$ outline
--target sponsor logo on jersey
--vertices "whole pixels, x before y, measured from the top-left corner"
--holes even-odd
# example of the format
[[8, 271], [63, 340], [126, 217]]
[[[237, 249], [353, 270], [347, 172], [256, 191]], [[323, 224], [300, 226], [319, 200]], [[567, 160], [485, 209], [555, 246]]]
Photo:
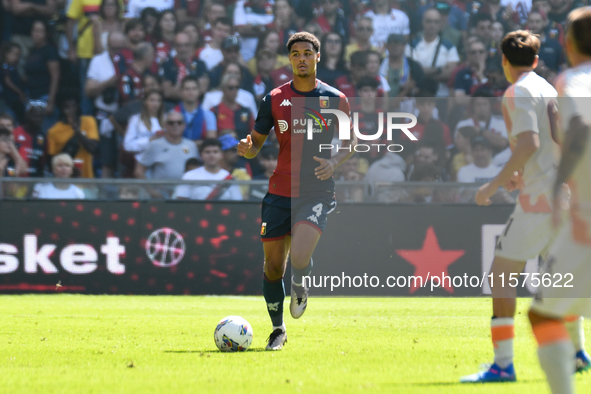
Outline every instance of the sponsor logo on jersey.
[[283, 120], [278, 120], [279, 129], [280, 133], [283, 133], [288, 130], [289, 125], [287, 121]]

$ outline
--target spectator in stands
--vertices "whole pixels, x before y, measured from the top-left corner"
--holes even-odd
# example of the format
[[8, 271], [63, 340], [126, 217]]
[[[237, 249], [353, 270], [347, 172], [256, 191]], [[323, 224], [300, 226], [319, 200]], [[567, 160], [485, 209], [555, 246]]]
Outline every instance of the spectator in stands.
[[[551, 8], [547, 15], [550, 21], [555, 22], [560, 25], [564, 28], [566, 24], [567, 17], [569, 13], [574, 7], [574, 0], [549, 0]], [[578, 2], [577, 6], [581, 6], [580, 2]]]
[[403, 182], [405, 181], [405, 172], [407, 168], [406, 162], [402, 156], [393, 152], [386, 152], [381, 159], [374, 162], [369, 168], [364, 179], [370, 186], [372, 193], [379, 202], [394, 202], [400, 199], [399, 193], [389, 189], [376, 187], [376, 183]]
[[274, 15], [274, 20], [271, 24], [267, 25], [267, 29], [274, 29], [278, 31], [279, 35], [279, 40], [278, 53], [281, 55], [287, 55], [287, 51], [286, 46], [289, 39], [292, 35], [299, 31], [299, 30], [295, 21], [295, 14], [293, 8], [288, 0], [276, 0], [273, 7]]
[[478, 39], [472, 41], [468, 45], [466, 67], [458, 71], [456, 74], [454, 82], [454, 92], [456, 105], [466, 106], [472, 93], [474, 88], [486, 82], [485, 71], [487, 55], [486, 45]]
[[255, 50], [258, 42], [258, 38], [265, 29], [265, 26], [273, 22], [274, 18], [272, 4], [265, 1], [267, 0], [251, 0], [247, 2], [246, 0], [238, 0], [234, 9], [234, 25], [237, 31], [243, 39], [241, 53], [245, 61], [249, 61], [255, 54]]
[[379, 71], [382, 59], [382, 58], [378, 51], [372, 50], [365, 51], [367, 59], [367, 75], [374, 78], [379, 81], [380, 80]]
[[118, 88], [119, 94], [119, 102], [121, 106], [136, 99], [141, 99], [144, 93], [143, 86], [143, 80], [150, 67], [154, 61], [155, 55], [153, 47], [149, 43], [145, 42], [135, 47], [133, 51], [133, 62], [127, 67], [125, 72], [120, 75], [120, 80]]
[[151, 138], [155, 136], [157, 133], [162, 131], [163, 113], [163, 99], [162, 94], [158, 91], [149, 91], [144, 95], [141, 113], [130, 117], [123, 144], [125, 150], [135, 155], [136, 161], [140, 155], [146, 148]]
[[[198, 0], [199, 1], [189, 0], [174, 0], [174, 7], [178, 21], [182, 23], [188, 22], [194, 25], [196, 28], [201, 16], [202, 8], [204, 1]], [[178, 30], [181, 31], [181, 29]]]
[[117, 135], [113, 135], [113, 125], [109, 122], [105, 122], [118, 108], [119, 95], [117, 90], [119, 79], [116, 70], [118, 66], [115, 59], [118, 59], [118, 53], [125, 47], [126, 41], [125, 36], [117, 31], [109, 35], [107, 49], [106, 51], [94, 57], [91, 62], [89, 67], [86, 81], [85, 92], [86, 96], [90, 98], [94, 98], [95, 116], [98, 123], [101, 139], [100, 152], [102, 168], [101, 176], [104, 178], [112, 178], [117, 161], [118, 141]]
[[[428, 203], [445, 202], [442, 191], [441, 189], [428, 186], [423, 186], [415, 187], [417, 186], [410, 188], [408, 199], [408, 202], [421, 203]], [[427, 164], [417, 168], [412, 174], [409, 180], [413, 182], [434, 182], [441, 181], [440, 174], [440, 170], [438, 166], [433, 164]]]
[[[214, 2], [210, 2], [205, 4], [205, 13], [204, 11], [205, 19], [205, 24], [201, 33], [204, 43], [208, 44], [212, 40], [214, 33], [213, 31], [217, 20], [220, 18], [228, 18], [227, 12], [225, 6], [222, 4]], [[227, 19], [227, 24], [230, 28], [226, 36], [231, 34], [232, 23], [231, 19]], [[222, 39], [219, 43], [221, 46]]]
[[444, 157], [444, 149], [438, 141], [427, 139], [423, 141], [419, 141], [419, 144], [415, 153], [413, 163], [407, 171], [407, 179], [412, 180], [418, 180], [416, 174], [413, 178], [412, 174], [416, 171], [420, 170], [428, 166], [435, 166], [437, 170], [437, 181], [444, 181], [448, 180], [448, 176], [442, 164]]
[[457, 176], [457, 181], [463, 183], [484, 183], [489, 182], [500, 172], [501, 168], [492, 163], [492, 147], [487, 139], [482, 136], [476, 136], [471, 139], [471, 151], [473, 159], [473, 163], [467, 165], [459, 169]]
[[[207, 180], [214, 181], [231, 180], [233, 179], [230, 173], [221, 167], [222, 157], [222, 143], [216, 139], [206, 139], [200, 147], [200, 154], [204, 165], [183, 175], [182, 179], [187, 180]], [[214, 200], [242, 200], [242, 196], [240, 188], [236, 185], [232, 185], [221, 183], [215, 183], [217, 184], [192, 186], [190, 185], [181, 185], [177, 187], [176, 192], [177, 199]]]
[[[411, 18], [411, 24], [418, 28], [426, 11], [432, 8], [438, 9], [442, 13], [447, 13], [448, 15], [444, 17], [448, 25], [455, 30], [465, 32], [468, 28], [468, 20], [469, 16], [467, 12], [467, 5], [465, 4], [468, 0], [428, 0], [419, 2], [421, 5], [416, 12], [410, 14]], [[480, 5], [483, 2], [479, 2]], [[446, 36], [445, 38], [449, 40]]]
[[33, 45], [24, 66], [25, 74], [27, 78], [29, 98], [35, 100], [42, 100], [47, 102], [46, 110], [47, 114], [53, 122], [43, 129], [46, 131], [56, 121], [56, 117], [53, 117], [55, 110], [56, 97], [58, 89], [60, 72], [59, 57], [57, 50], [49, 41], [48, 25], [42, 21], [35, 21], [32, 26], [31, 35]]
[[[409, 130], [419, 141], [423, 139], [435, 139], [442, 143], [443, 147], [452, 145], [452, 137], [448, 126], [440, 120], [433, 117], [434, 110], [436, 106], [436, 99], [429, 97], [425, 94], [419, 94], [419, 96], [416, 100], [416, 105], [419, 112], [417, 116], [417, 123], [414, 127], [409, 129]], [[429, 135], [429, 130], [437, 130], [439, 131], [438, 135]], [[427, 126], [433, 123], [439, 126], [439, 128], [431, 126], [428, 131]]]
[[152, 42], [155, 46], [156, 58], [157, 62], [161, 64], [170, 56], [174, 45], [177, 22], [175, 12], [171, 9], [167, 9], [160, 14], [152, 38]]
[[453, 26], [449, 23], [449, 18], [452, 7], [448, 1], [436, 1], [434, 7], [437, 11], [438, 10], [441, 16], [442, 29], [440, 34], [441, 38], [446, 40], [450, 42], [457, 48], [461, 46], [462, 42], [462, 32], [457, 28]]
[[202, 162], [199, 159], [195, 158], [189, 158], [185, 163], [185, 173], [198, 168], [202, 166]]
[[125, 18], [138, 18], [143, 15], [143, 11], [148, 8], [151, 8], [158, 12], [162, 12], [166, 10], [174, 9], [174, 0], [130, 0], [127, 7], [128, 11]]
[[16, 176], [15, 171], [11, 161], [10, 154], [12, 150], [12, 134], [7, 128], [0, 127], [0, 178], [8, 176]]
[[[244, 167], [240, 166], [241, 158], [237, 152], [237, 147], [239, 142], [232, 133], [222, 135], [218, 139], [222, 145], [221, 150], [222, 148], [223, 159], [221, 164], [222, 168], [229, 172], [235, 180], [246, 181], [250, 181], [251, 177]], [[240, 187], [243, 199], [247, 199], [250, 193], [250, 189], [248, 185], [241, 185]]]
[[[32, 197], [36, 199], [84, 199], [85, 197], [84, 193], [81, 189], [74, 185], [66, 183], [49, 183], [38, 183], [33, 187]], [[60, 153], [53, 157], [51, 162], [52, 166], [52, 171], [55, 177], [59, 179], [66, 179], [72, 177], [74, 169], [74, 162], [70, 156], [66, 153]]]
[[[546, 35], [546, 29], [548, 22], [547, 17], [536, 10], [532, 10], [528, 17], [527, 28], [535, 34], [537, 34], [540, 41], [540, 48], [538, 53], [539, 59], [538, 67], [545, 67], [556, 73], [559, 71], [560, 67], [564, 65], [565, 62], [563, 54], [563, 49], [558, 40], [551, 38]], [[540, 69], [535, 71], [539, 73]]]
[[[290, 64], [288, 56], [279, 54], [281, 51], [283, 45], [280, 41], [280, 36], [278, 31], [273, 29], [268, 29], [260, 36], [257, 46], [255, 54], [259, 53], [264, 47], [274, 53], [276, 57], [276, 68], [284, 67]], [[255, 58], [250, 59], [247, 65], [251, 75], [256, 75], [256, 55]], [[283, 48], [283, 51], [287, 50]]]
[[222, 16], [215, 21], [211, 30], [212, 33], [211, 38], [207, 43], [199, 55], [199, 59], [203, 61], [206, 65], [208, 70], [211, 70], [223, 60], [223, 54], [221, 48], [222, 45], [232, 32], [232, 23], [230, 19]]
[[492, 39], [491, 46], [488, 51], [489, 58], [495, 58], [501, 59], [501, 54], [502, 52], [500, 48], [501, 42], [505, 35], [505, 27], [502, 23], [498, 21], [494, 21], [492, 25], [491, 32], [491, 37]]
[[[14, 120], [10, 114], [4, 113], [0, 113], [0, 128], [4, 128], [11, 132], [11, 151], [10, 155], [15, 165], [16, 172], [15, 175], [18, 176], [26, 176], [28, 172], [27, 162], [20, 155], [16, 145], [14, 143], [15, 139], [12, 133], [15, 128], [14, 125]], [[46, 103], [38, 101], [39, 105], [43, 105]], [[40, 142], [43, 143], [43, 141]]]
[[322, 55], [317, 67], [317, 78], [330, 85], [334, 86], [336, 79], [348, 73], [344, 56], [344, 45], [342, 37], [338, 33], [330, 32], [322, 37], [321, 41]]
[[186, 76], [181, 83], [181, 103], [175, 109], [183, 116], [185, 127], [183, 137], [195, 142], [199, 145], [206, 138], [217, 138], [216, 116], [209, 110], [204, 110], [199, 101], [200, 94], [198, 80], [191, 76]]
[[441, 38], [439, 34], [441, 30], [441, 15], [436, 9], [430, 9], [424, 13], [423, 20], [423, 35], [413, 40], [410, 45], [406, 47], [406, 56], [416, 61], [422, 66], [426, 77], [433, 78], [439, 82], [437, 93], [437, 97], [445, 97], [449, 96], [449, 90], [445, 83], [453, 70], [459, 61], [459, 57], [456, 47], [450, 42]]
[[345, 45], [348, 43], [348, 22], [343, 11], [340, 7], [340, 1], [336, 0], [320, 0], [321, 10], [319, 16], [315, 18], [315, 22], [321, 27], [323, 33], [334, 32], [340, 35]]
[[[120, 56], [124, 58], [125, 65], [129, 65], [133, 60], [133, 49], [142, 43], [146, 41], [146, 34], [144, 26], [140, 19], [135, 18], [127, 21], [125, 25], [125, 35], [127, 39], [127, 43], [126, 48], [123, 48], [119, 53]], [[121, 69], [124, 68], [120, 66], [120, 71], [124, 71]]]
[[[145, 34], [147, 40], [152, 42], [152, 39], [160, 13], [156, 9], [152, 7], [147, 7], [142, 10], [139, 18], [142, 22], [144, 26]], [[138, 18], [136, 17], [128, 15], [125, 16], [128, 18]]]
[[394, 34], [409, 35], [410, 33], [408, 16], [402, 11], [391, 7], [389, 0], [372, 0], [373, 9], [366, 13], [365, 15], [373, 20], [373, 33], [370, 41], [372, 45], [380, 49], [384, 48], [387, 39], [390, 34]]
[[399, 34], [390, 34], [387, 40], [388, 57], [383, 60], [379, 70], [380, 74], [385, 80], [382, 81], [383, 89], [388, 92], [388, 97], [412, 97], [417, 84], [424, 80], [424, 74], [422, 66], [417, 62], [405, 55], [406, 36]]
[[476, 88], [475, 91], [485, 88], [492, 91], [494, 97], [502, 97], [504, 93], [510, 84], [506, 79], [501, 62], [495, 57], [487, 59], [486, 63], [485, 74], [487, 81], [483, 84]]
[[[248, 108], [251, 112], [253, 117], [256, 117], [258, 111], [257, 108], [255, 99], [253, 94], [243, 89], [239, 89], [236, 99], [236, 102], [241, 105]], [[203, 105], [204, 109], [209, 109], [221, 103], [224, 90], [220, 89], [213, 90], [206, 93], [203, 99]], [[225, 76], [230, 75], [234, 76], [240, 80], [241, 80], [241, 69], [238, 63], [229, 63], [224, 71], [221, 81], [224, 81]], [[222, 129], [218, 129], [218, 131]]]
[[257, 52], [256, 59], [257, 72], [253, 84], [253, 91], [254, 91], [257, 104], [260, 104], [263, 97], [276, 87], [272, 81], [271, 74], [274, 69], [277, 62], [277, 55], [268, 48], [263, 48]]
[[347, 73], [337, 78], [334, 82], [334, 86], [342, 92], [347, 97], [358, 97], [356, 86], [359, 81], [368, 74], [367, 65], [367, 52], [363, 51], [359, 51], [354, 53], [351, 60], [350, 73]]
[[218, 88], [221, 81], [221, 77], [226, 67], [230, 63], [237, 63], [241, 70], [241, 89], [251, 91], [253, 86], [253, 77], [249, 70], [245, 65], [241, 64], [240, 51], [240, 41], [238, 37], [234, 36], [228, 36], [222, 45], [223, 60], [209, 72], [210, 84], [210, 88]]
[[185, 164], [187, 160], [198, 157], [197, 147], [194, 142], [183, 137], [185, 126], [182, 114], [174, 110], [167, 112], [164, 132], [161, 137], [149, 141], [144, 151], [138, 158], [138, 162], [135, 168], [135, 177], [139, 179], [145, 179], [147, 171], [150, 170], [150, 179], [178, 179], [182, 178], [185, 171]]
[[[95, 25], [100, 23], [99, 11], [100, 0], [72, 0], [67, 11], [67, 22], [68, 58], [72, 64], [77, 64], [79, 74], [82, 98], [81, 109], [83, 114], [88, 115], [93, 114], [92, 105], [92, 101], [83, 94], [87, 72], [90, 62], [95, 53]], [[120, 7], [122, 8], [121, 2]]]
[[474, 34], [486, 45], [487, 51], [492, 47], [492, 28], [493, 20], [489, 13], [476, 13], [471, 19], [471, 23], [474, 29]]
[[345, 56], [347, 61], [350, 62], [351, 57], [352, 53], [357, 51], [374, 50], [380, 50], [371, 44], [370, 39], [374, 31], [373, 28], [373, 21], [371, 17], [365, 16], [361, 16], [357, 21], [355, 25], [355, 37], [350, 44], [346, 45]]
[[502, 117], [493, 114], [492, 110], [494, 98], [492, 92], [487, 89], [479, 89], [473, 94], [470, 107], [471, 117], [461, 121], [456, 125], [456, 130], [462, 127], [470, 126], [476, 128], [481, 135], [486, 138], [496, 154], [503, 152], [503, 156], [494, 159], [501, 161], [503, 165], [510, 156], [508, 137], [506, 126]]
[[549, 0], [532, 0], [532, 10], [536, 10], [545, 15], [548, 20], [545, 33], [549, 37], [558, 40], [564, 46], [564, 30], [563, 26], [559, 23], [548, 18], [548, 16], [551, 11], [551, 6]]
[[60, 120], [53, 127], [49, 129], [47, 136], [47, 151], [48, 155], [53, 156], [62, 153], [67, 153], [75, 159], [83, 161], [80, 169], [82, 178], [94, 178], [93, 165], [93, 160], [99, 149], [99, 135], [95, 118], [91, 116], [85, 116], [81, 114], [80, 101], [78, 93], [70, 88], [61, 92], [58, 96], [58, 107], [60, 110]]
[[13, 134], [16, 147], [20, 156], [25, 160], [28, 170], [23, 176], [38, 177], [44, 177], [45, 156], [46, 146], [46, 139], [42, 129], [42, 125], [46, 109], [46, 105], [44, 101], [33, 100], [27, 103], [26, 115], [24, 124], [14, 129]]
[[221, 83], [222, 97], [220, 104], [211, 108], [211, 111], [215, 114], [217, 122], [217, 130], [221, 131], [225, 129], [234, 130], [238, 139], [245, 138], [252, 130], [254, 126], [254, 118], [249, 108], [242, 106], [237, 102], [237, 98], [240, 80], [238, 77], [231, 75], [226, 75]]
[[21, 55], [21, 50], [18, 44], [10, 42], [6, 42], [2, 46], [0, 55], [2, 63], [2, 79], [0, 96], [10, 108], [16, 116], [19, 121], [23, 121], [24, 113], [24, 106], [27, 100], [25, 92], [26, 86], [24, 81], [18, 70], [18, 65]]
[[186, 33], [189, 37], [191, 45], [195, 48], [195, 52], [194, 56], [199, 58], [199, 54], [202, 49], [202, 47], [199, 30], [197, 26], [194, 22], [190, 21], [186, 21], [179, 23], [178, 32]]
[[465, 126], [456, 130], [454, 140], [454, 147], [455, 153], [452, 158], [449, 171], [451, 179], [456, 182], [457, 178], [457, 174], [459, 169], [472, 163], [473, 161], [471, 150], [471, 139], [480, 134], [475, 127], [469, 126]]
[[189, 36], [185, 33], [180, 32], [176, 34], [174, 44], [176, 55], [170, 57], [161, 65], [160, 74], [164, 80], [162, 85], [164, 96], [167, 100], [176, 101], [180, 101], [180, 83], [185, 76], [191, 75], [198, 79], [200, 86], [200, 90], [204, 92], [208, 90], [209, 82], [206, 65], [200, 60], [194, 56], [194, 49], [191, 44]]
[[4, 7], [4, 24], [10, 24], [12, 34], [8, 37], [3, 37], [5, 41], [9, 39], [20, 46], [23, 60], [28, 58], [29, 52], [33, 47], [34, 43], [31, 34], [33, 23], [37, 20], [46, 23], [56, 14], [56, 0], [11, 0], [7, 2], [8, 7]]
[[258, 158], [260, 165], [265, 171], [253, 177], [253, 180], [268, 180], [273, 174], [277, 166], [277, 163], [279, 151], [275, 147], [269, 146], [263, 146], [259, 153]]
[[121, 2], [120, 4], [118, 0], [102, 0], [98, 13], [100, 17], [93, 25], [95, 37], [100, 38], [94, 40], [95, 49], [93, 53], [98, 54], [104, 52], [107, 48], [107, 41], [109, 34], [117, 32], [122, 33], [124, 29], [122, 18], [123, 15]]

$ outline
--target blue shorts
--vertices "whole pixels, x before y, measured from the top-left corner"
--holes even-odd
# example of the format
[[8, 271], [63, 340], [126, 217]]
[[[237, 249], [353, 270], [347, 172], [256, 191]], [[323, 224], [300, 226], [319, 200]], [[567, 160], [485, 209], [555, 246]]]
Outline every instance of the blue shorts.
[[291, 234], [294, 227], [299, 224], [304, 223], [314, 226], [321, 234], [325, 227], [327, 222], [327, 216], [335, 209], [337, 205], [334, 192], [327, 192], [325, 193], [317, 193], [308, 196], [293, 198], [267, 193], [263, 200], [262, 207], [262, 214], [261, 237], [263, 242], [281, 239]]

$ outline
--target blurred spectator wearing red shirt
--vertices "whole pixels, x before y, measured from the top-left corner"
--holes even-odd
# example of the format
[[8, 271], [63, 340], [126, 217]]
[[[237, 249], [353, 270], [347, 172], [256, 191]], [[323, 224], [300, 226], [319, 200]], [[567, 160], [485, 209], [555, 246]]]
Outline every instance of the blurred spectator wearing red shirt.
[[153, 44], [154, 42], [156, 53], [156, 61], [161, 64], [169, 57], [175, 53], [172, 53], [177, 23], [176, 15], [173, 10], [165, 10], [160, 15], [154, 31]]
[[162, 85], [165, 98], [169, 100], [176, 101], [180, 100], [180, 84], [186, 75], [191, 75], [198, 79], [200, 91], [207, 92], [209, 85], [209, 80], [205, 63], [194, 56], [194, 49], [191, 44], [189, 36], [185, 33], [180, 32], [175, 35], [174, 48], [176, 53], [174, 57], [170, 57], [161, 65], [160, 74], [163, 79]]
[[133, 18], [127, 21], [125, 28], [125, 35], [127, 39], [127, 48], [122, 49], [119, 53], [121, 60], [118, 65], [119, 71], [123, 70], [124, 71], [127, 66], [132, 63], [133, 59], [133, 49], [137, 47], [141, 43], [146, 41], [146, 35], [144, 26], [141, 20]]
[[449, 127], [440, 120], [432, 118], [436, 104], [436, 99], [429, 97], [423, 97], [427, 95], [419, 93], [419, 97], [416, 98], [416, 105], [419, 111], [417, 118], [417, 123], [414, 127], [409, 129], [409, 130], [419, 141], [427, 136], [427, 127], [432, 121], [441, 127], [441, 136], [429, 136], [429, 139], [443, 140], [444, 146], [449, 146], [453, 143]]
[[22, 176], [39, 177], [44, 177], [44, 172], [46, 143], [45, 136], [41, 128], [45, 114], [46, 107], [44, 102], [36, 100], [28, 102], [26, 112], [25, 123], [13, 130], [13, 134], [16, 147], [20, 156], [25, 160], [29, 171]]
[[279, 54], [287, 55], [287, 50], [286, 46], [288, 41], [291, 36], [300, 30], [295, 23], [295, 18], [296, 16], [293, 9], [288, 0], [276, 0], [273, 7], [273, 11], [275, 16], [274, 21], [267, 26], [268, 29], [274, 29], [278, 31], [280, 43], [279, 50]]
[[211, 3], [205, 7], [206, 9], [204, 14], [205, 16], [205, 24], [201, 33], [202, 38], [204, 43], [209, 43], [213, 37], [213, 28], [216, 21], [220, 18], [227, 18], [228, 16], [226, 9], [223, 4], [217, 3]]
[[240, 86], [240, 79], [233, 75], [227, 75], [222, 79], [221, 88], [223, 93], [222, 100], [220, 104], [211, 108], [211, 111], [216, 115], [218, 132], [225, 130], [231, 130], [235, 132], [238, 139], [245, 138], [250, 133], [254, 126], [254, 117], [249, 109], [240, 105], [236, 101], [238, 90]]
[[154, 60], [154, 49], [148, 42], [138, 45], [133, 51], [133, 62], [121, 76], [120, 78], [119, 89], [120, 105], [123, 105], [133, 100], [143, 98], [143, 81], [145, 76]]
[[340, 2], [337, 0], [320, 0], [322, 11], [315, 21], [322, 29], [323, 33], [334, 32], [338, 34], [343, 38], [344, 44], [348, 44], [349, 38], [348, 25], [347, 20], [343, 12], [340, 8]]

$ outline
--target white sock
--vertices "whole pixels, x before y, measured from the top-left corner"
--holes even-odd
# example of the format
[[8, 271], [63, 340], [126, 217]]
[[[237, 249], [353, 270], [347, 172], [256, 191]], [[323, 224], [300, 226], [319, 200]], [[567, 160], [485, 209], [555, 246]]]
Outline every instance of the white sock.
[[575, 353], [573, 344], [567, 340], [563, 340], [558, 342], [554, 342], [538, 348], [538, 355], [540, 363], [546, 375], [550, 387], [553, 394], [574, 394], [573, 372], [575, 369]]
[[279, 328], [280, 329], [284, 332], [286, 332], [286, 327], [284, 322], [281, 326], [273, 326], [273, 331], [274, 331]]
[[584, 349], [584, 339], [585, 341], [583, 326], [583, 317], [579, 317], [578, 319], [571, 321], [566, 321], [565, 324], [567, 330], [575, 348], [576, 352], [578, 352]]
[[504, 369], [512, 364], [514, 355], [513, 345], [514, 339], [514, 318], [493, 318], [491, 321], [491, 332], [494, 349], [494, 361], [500, 368]]

